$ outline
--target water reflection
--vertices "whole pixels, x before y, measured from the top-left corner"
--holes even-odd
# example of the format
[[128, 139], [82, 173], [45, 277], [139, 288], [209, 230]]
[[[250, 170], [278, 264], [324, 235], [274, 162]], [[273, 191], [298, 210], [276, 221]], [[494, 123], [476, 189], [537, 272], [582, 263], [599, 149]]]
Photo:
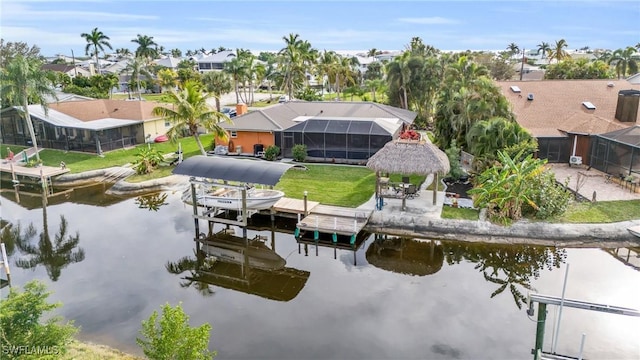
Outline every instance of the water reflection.
[[39, 265], [43, 265], [46, 269], [49, 278], [53, 281], [57, 281], [61, 274], [61, 270], [71, 263], [77, 263], [85, 260], [85, 254], [82, 248], [76, 248], [80, 242], [79, 231], [73, 235], [69, 234], [68, 223], [64, 215], [60, 215], [60, 223], [59, 228], [52, 241], [49, 233], [47, 211], [47, 197], [43, 192], [42, 197], [42, 206], [43, 228], [39, 235], [39, 240], [37, 245], [32, 244], [32, 240], [36, 237], [37, 231], [32, 222], [21, 235], [19, 226], [13, 233], [16, 246], [25, 257], [16, 260], [16, 265], [21, 268], [28, 269], [34, 269]]
[[521, 289], [534, 290], [531, 284], [532, 278], [537, 280], [540, 275], [540, 270], [558, 268], [566, 261], [567, 255], [565, 249], [534, 246], [501, 245], [478, 243], [451, 243], [443, 242], [445, 257], [448, 264], [457, 264], [466, 261], [477, 264], [474, 268], [481, 272], [485, 280], [499, 286], [489, 297], [493, 298], [508, 288], [518, 308], [521, 309], [526, 300], [526, 296]]
[[[54, 185], [55, 192], [47, 197], [47, 205], [59, 205], [65, 203], [71, 203], [105, 207], [127, 200], [127, 198], [110, 195], [105, 192], [112, 184], [99, 183], [91, 185], [62, 190]], [[22, 184], [19, 193], [19, 197], [17, 198], [14, 190], [8, 190], [13, 186], [4, 180], [1, 184], [2, 190], [0, 193], [1, 196], [15, 203], [28, 210], [37, 209], [42, 207], [41, 196], [41, 186], [37, 184]]]
[[640, 247], [630, 247], [626, 248], [604, 249], [603, 250], [611, 255], [619, 261], [635, 270], [640, 271]]
[[422, 276], [434, 274], [442, 268], [444, 261], [444, 255], [443, 246], [435, 241], [421, 240], [403, 237], [391, 237], [381, 234], [375, 234], [375, 240], [368, 248], [366, 252], [366, 258], [369, 263], [379, 268], [390, 271], [403, 274]]
[[306, 271], [286, 267], [286, 260], [265, 244], [266, 237], [257, 236], [252, 239], [235, 236], [229, 230], [224, 230], [217, 233], [198, 239], [195, 251], [195, 257], [185, 257], [175, 262], [168, 262], [165, 267], [170, 273], [178, 275], [188, 271], [188, 276], [182, 277], [181, 286], [186, 288], [193, 286], [204, 295], [209, 295], [213, 293], [211, 286], [217, 286], [250, 294], [273, 300], [288, 301], [296, 297], [305, 285], [310, 273]]
[[137, 197], [135, 200], [136, 205], [141, 209], [147, 209], [150, 211], [158, 211], [161, 206], [168, 205], [166, 201], [169, 193], [157, 193], [155, 194], [145, 195]]

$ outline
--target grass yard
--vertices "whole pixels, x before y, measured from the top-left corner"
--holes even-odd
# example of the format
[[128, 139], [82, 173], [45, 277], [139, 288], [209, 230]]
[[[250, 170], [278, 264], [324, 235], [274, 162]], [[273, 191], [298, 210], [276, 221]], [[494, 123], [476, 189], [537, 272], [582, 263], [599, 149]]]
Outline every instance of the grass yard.
[[[170, 102], [166, 99], [169, 97], [165, 94], [142, 94], [142, 98], [146, 101], [161, 102]], [[124, 100], [129, 98], [129, 94], [113, 94], [112, 99], [117, 100]], [[131, 95], [132, 97], [137, 99], [137, 93], [132, 93]]]
[[[69, 151], [67, 152], [61, 150], [43, 149], [40, 153], [40, 157], [44, 165], [57, 167], [63, 160], [72, 173], [78, 173], [90, 170], [101, 169], [116, 166], [121, 166], [136, 161], [136, 155], [141, 147], [150, 146], [157, 149], [163, 154], [175, 153], [178, 149], [178, 143], [164, 142], [163, 143], [141, 144], [133, 148], [117, 150], [104, 153], [103, 157], [93, 154]], [[201, 154], [193, 137], [186, 137], [178, 140], [182, 144], [183, 156], [186, 158]], [[206, 150], [210, 150], [213, 139], [213, 134], [205, 134], [200, 136], [201, 141]], [[11, 150], [16, 154], [25, 147], [13, 146], [11, 146]], [[2, 158], [6, 158], [6, 146], [0, 151]], [[152, 177], [147, 179], [161, 177], [151, 173]]]
[[474, 209], [462, 208], [455, 208], [451, 206], [443, 206], [441, 216], [444, 219], [450, 219], [473, 220], [478, 220], [479, 216], [479, 211]]
[[607, 223], [631, 220], [640, 218], [640, 200], [630, 200], [626, 201], [603, 201], [594, 203], [588, 202], [572, 203], [567, 210], [562, 216], [551, 220], [552, 222], [565, 223]]
[[68, 360], [76, 359], [89, 360], [141, 360], [141, 358], [126, 354], [120, 351], [103, 345], [73, 341], [63, 359]]
[[333, 165], [306, 165], [308, 170], [289, 169], [277, 184], [276, 189], [284, 191], [287, 197], [301, 199], [303, 198], [304, 191], [308, 191], [308, 200], [317, 201], [323, 204], [350, 207], [356, 207], [370, 199], [374, 192], [375, 186], [375, 173], [364, 167]]

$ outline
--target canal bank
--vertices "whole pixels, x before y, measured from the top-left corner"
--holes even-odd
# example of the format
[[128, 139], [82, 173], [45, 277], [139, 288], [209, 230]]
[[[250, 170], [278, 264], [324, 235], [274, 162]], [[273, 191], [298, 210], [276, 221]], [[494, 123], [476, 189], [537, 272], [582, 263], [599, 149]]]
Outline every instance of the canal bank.
[[[402, 201], [398, 199], [386, 199], [382, 210], [375, 209], [375, 197], [361, 205], [359, 209], [374, 210], [364, 230], [373, 233], [385, 233], [390, 235], [445, 240], [502, 244], [525, 244], [564, 247], [583, 247], [611, 248], [631, 246], [638, 246], [640, 239], [632, 235], [626, 228], [640, 225], [640, 219], [636, 220], [603, 224], [561, 224], [520, 220], [508, 226], [498, 225], [482, 219], [476, 221], [470, 220], [442, 219], [440, 215], [444, 201], [444, 192], [438, 192], [436, 204], [432, 204], [433, 192], [426, 189], [426, 184], [431, 183], [427, 180], [420, 190], [420, 196], [406, 201], [406, 209], [402, 211]], [[109, 194], [120, 196], [135, 195], [159, 191], [173, 191], [186, 189], [189, 185], [188, 176], [172, 175], [167, 177], [138, 183], [130, 183], [121, 178], [108, 190]], [[78, 174], [66, 174], [57, 178], [55, 183], [69, 186], [92, 181], [105, 181], [105, 179], [116, 179], [132, 170], [128, 168], [111, 168]]]

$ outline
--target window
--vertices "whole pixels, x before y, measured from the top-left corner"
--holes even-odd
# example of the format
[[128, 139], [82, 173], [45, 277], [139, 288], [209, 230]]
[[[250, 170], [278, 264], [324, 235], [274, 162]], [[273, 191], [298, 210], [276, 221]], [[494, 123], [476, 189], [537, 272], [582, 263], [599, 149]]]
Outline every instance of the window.
[[237, 138], [237, 131], [230, 131], [230, 137], [233, 138]]

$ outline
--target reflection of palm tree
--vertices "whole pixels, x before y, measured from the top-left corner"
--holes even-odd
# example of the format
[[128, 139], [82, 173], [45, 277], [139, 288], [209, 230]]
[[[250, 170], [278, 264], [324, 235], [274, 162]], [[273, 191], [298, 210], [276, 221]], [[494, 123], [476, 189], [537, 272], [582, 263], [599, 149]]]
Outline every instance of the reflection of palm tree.
[[482, 272], [485, 280], [500, 285], [491, 295], [491, 299], [509, 288], [511, 293], [518, 308], [522, 308], [522, 304], [526, 302], [526, 297], [519, 288], [534, 290], [530, 283], [532, 278], [537, 279], [540, 274], [540, 270], [557, 268], [566, 261], [566, 251], [562, 249], [549, 248], [545, 247], [526, 246], [475, 244], [458, 244], [444, 243], [446, 259], [449, 264], [459, 263], [465, 260], [478, 264], [474, 268]]
[[184, 288], [188, 288], [192, 286], [203, 296], [210, 296], [214, 294], [214, 292], [210, 284], [199, 280], [201, 271], [206, 269], [208, 267], [206, 255], [196, 252], [194, 257], [190, 257], [186, 256], [180, 259], [176, 262], [168, 262], [165, 267], [169, 273], [179, 275], [187, 271], [191, 274], [181, 278], [180, 286]]
[[166, 193], [159, 193], [157, 194], [147, 195], [136, 198], [135, 202], [140, 209], [147, 209], [150, 211], [158, 211], [161, 206], [167, 205], [166, 201], [168, 194]]
[[81, 248], [76, 249], [79, 242], [79, 234], [77, 231], [75, 236], [68, 235], [68, 223], [62, 214], [59, 231], [55, 234], [53, 243], [49, 235], [46, 206], [43, 206], [43, 230], [40, 234], [40, 239], [36, 247], [31, 244], [30, 239], [34, 237], [36, 233], [35, 227], [31, 224], [25, 233], [24, 237], [20, 237], [16, 238], [16, 244], [22, 253], [31, 257], [24, 259], [17, 259], [16, 264], [19, 268], [32, 269], [39, 265], [43, 265], [46, 269], [50, 279], [56, 282], [60, 276], [61, 270], [71, 263], [76, 263], [84, 260], [85, 256], [84, 250]]

